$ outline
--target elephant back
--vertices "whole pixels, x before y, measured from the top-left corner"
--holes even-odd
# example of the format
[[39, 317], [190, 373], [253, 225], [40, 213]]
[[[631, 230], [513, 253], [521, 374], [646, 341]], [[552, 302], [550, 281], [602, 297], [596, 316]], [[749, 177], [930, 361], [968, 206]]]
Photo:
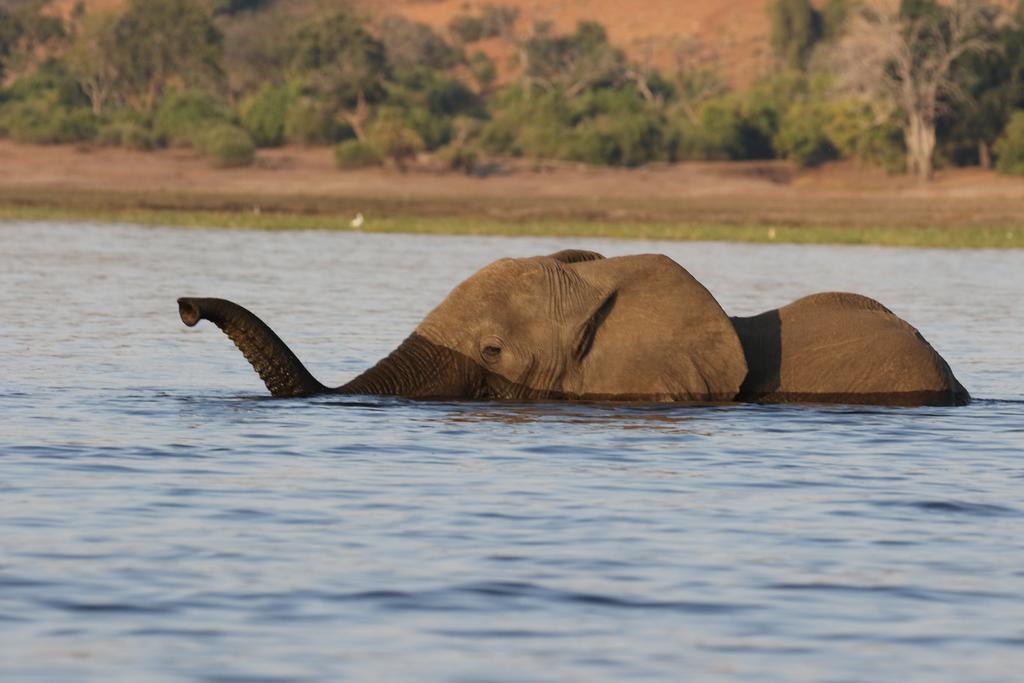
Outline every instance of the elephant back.
[[609, 311], [598, 334], [586, 373], [586, 393], [596, 395], [623, 393], [656, 400], [697, 401], [728, 401], [735, 398], [748, 371], [741, 343], [730, 319], [710, 292], [679, 264], [664, 255], [636, 255], [570, 264], [578, 274], [603, 292], [615, 291], [615, 306]]

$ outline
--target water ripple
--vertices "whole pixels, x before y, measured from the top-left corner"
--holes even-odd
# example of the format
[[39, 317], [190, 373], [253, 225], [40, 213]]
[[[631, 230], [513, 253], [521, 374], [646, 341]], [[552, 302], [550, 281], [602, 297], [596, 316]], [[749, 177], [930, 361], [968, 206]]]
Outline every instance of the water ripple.
[[[278, 233], [25, 223], [0, 225], [0, 327], [5, 361], [0, 398], [0, 679], [15, 681], [211, 681], [631, 681], [710, 680], [859, 680], [1000, 681], [1024, 665], [1024, 511], [1019, 490], [1024, 474], [1024, 357], [1010, 352], [1024, 336], [1024, 273], [1017, 253], [595, 241], [395, 236], [306, 232]], [[416, 402], [404, 399], [326, 396], [295, 400], [270, 399], [240, 354], [209, 324], [186, 330], [177, 318], [173, 297], [191, 292], [233, 298], [264, 315], [316, 375], [333, 383], [353, 376], [399, 343], [452, 285], [497, 256], [548, 253], [573, 245], [619, 254], [663, 251], [688, 267], [733, 314], [754, 314], [821, 288], [874, 295], [913, 323], [945, 356], [978, 400], [964, 408], [900, 409], [834, 406], [700, 406], [533, 403]]]

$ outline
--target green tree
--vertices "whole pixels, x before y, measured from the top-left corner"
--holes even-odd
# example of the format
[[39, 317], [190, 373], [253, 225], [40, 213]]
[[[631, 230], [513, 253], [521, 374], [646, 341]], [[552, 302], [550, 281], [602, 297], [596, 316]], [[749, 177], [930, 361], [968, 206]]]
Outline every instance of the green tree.
[[976, 163], [988, 169], [992, 163], [991, 147], [1005, 127], [1011, 115], [1018, 109], [1024, 107], [1024, 23], [1010, 21], [998, 27], [992, 20], [986, 39], [993, 41], [997, 49], [965, 54], [954, 66], [954, 79], [961, 84], [956, 98], [949, 98], [947, 116], [940, 122], [938, 136], [946, 140], [946, 155], [957, 163]]
[[626, 64], [624, 53], [610, 44], [604, 26], [594, 21], [580, 21], [572, 35], [552, 35], [548, 26], [542, 25], [535, 27], [535, 32], [521, 46], [524, 76], [528, 83], [537, 84], [548, 90], [559, 90], [569, 99], [589, 88], [610, 87], [620, 84], [625, 80]]
[[822, 100], [808, 99], [797, 102], [790, 108], [780, 123], [779, 128], [772, 140], [773, 149], [781, 156], [794, 161], [803, 166], [814, 166], [835, 158], [838, 152], [828, 136], [827, 129], [830, 113], [826, 102]]
[[468, 61], [468, 65], [475, 81], [480, 91], [485, 91], [493, 84], [497, 77], [497, 70], [493, 61], [486, 53], [478, 50], [469, 55]]
[[469, 44], [483, 39], [503, 36], [507, 38], [511, 36], [515, 24], [519, 16], [519, 8], [503, 5], [487, 4], [482, 7], [480, 16], [464, 15], [458, 15], [452, 18], [448, 25], [448, 31], [460, 44]]
[[907, 171], [923, 180], [931, 179], [933, 173], [938, 121], [949, 98], [961, 95], [964, 85], [956, 66], [967, 54], [988, 52], [997, 46], [991, 36], [990, 24], [995, 14], [995, 6], [983, 0], [957, 0], [949, 6], [941, 6], [930, 0], [904, 0], [900, 7], [891, 7], [886, 11], [864, 11], [855, 18], [833, 55], [833, 70], [840, 74], [848, 90], [866, 95], [871, 99], [888, 101], [900, 113], [904, 132]]
[[62, 20], [58, 17], [43, 13], [42, 9], [48, 4], [48, 0], [7, 0], [0, 4], [0, 83], [3, 80], [12, 63], [19, 57], [31, 60], [37, 47], [51, 45], [66, 38], [66, 34]]
[[279, 85], [287, 80], [290, 68], [291, 52], [290, 40], [301, 21], [288, 3], [271, 3], [253, 11], [242, 12], [219, 20], [218, 25], [223, 33], [223, 55], [222, 62], [228, 87], [233, 97], [244, 97], [261, 89], [265, 83]]
[[350, 12], [341, 10], [324, 17], [317, 17], [299, 29], [292, 41], [292, 68], [299, 78], [305, 92], [321, 100], [350, 126], [360, 140], [366, 139], [365, 125], [371, 114], [371, 106], [384, 98], [386, 94], [385, 84], [389, 75], [389, 67], [384, 46], [366, 31], [361, 21]]
[[827, 41], [834, 41], [840, 37], [850, 14], [852, 0], [827, 0], [820, 11], [821, 27], [821, 39]]
[[7, 135], [20, 142], [45, 144], [74, 142], [91, 139], [95, 135], [97, 128], [96, 118], [89, 109], [89, 102], [68, 70], [65, 61], [51, 58], [42, 62], [36, 70], [18, 79], [5, 91], [3, 104], [0, 108], [0, 134]]
[[884, 102], [871, 100], [863, 97], [849, 96], [828, 101], [824, 132], [830, 144], [834, 147], [841, 158], [852, 159], [861, 164], [865, 163], [880, 165], [892, 171], [903, 170], [905, 153], [903, 145], [901, 128], [891, 106]]
[[153, 117], [153, 131], [158, 139], [169, 146], [188, 147], [197, 147], [201, 136], [206, 130], [217, 124], [226, 123], [228, 116], [221, 102], [212, 96], [198, 91], [170, 91], [162, 100]]
[[7, 62], [13, 52], [15, 51], [17, 42], [21, 33], [21, 27], [17, 17], [7, 8], [0, 6], [0, 82], [2, 82], [6, 71]]
[[408, 161], [415, 158], [416, 154], [425, 148], [425, 143], [416, 131], [406, 125], [400, 112], [389, 110], [384, 112], [373, 121], [367, 128], [367, 142], [378, 153], [381, 158], [386, 158], [397, 168], [404, 171]]
[[705, 102], [725, 94], [729, 89], [720, 74], [716, 57], [710, 55], [701, 42], [692, 36], [677, 38], [673, 45], [674, 71], [671, 75], [671, 81], [674, 100], [671, 108], [686, 117], [690, 123], [696, 124], [700, 116], [700, 110]]
[[997, 167], [1000, 173], [1016, 175], [1024, 175], [1024, 111], [1018, 111], [1013, 114], [1003, 134], [995, 145], [995, 150], [998, 156]]
[[519, 16], [519, 8], [504, 5], [486, 4], [481, 9], [480, 19], [481, 23], [482, 37], [486, 38], [510, 35]]
[[72, 73], [91, 102], [92, 112], [98, 116], [102, 115], [105, 105], [115, 94], [121, 74], [116, 58], [117, 48], [117, 30], [119, 17], [111, 13], [97, 13], [86, 16], [76, 31], [67, 59]]
[[276, 87], [266, 82], [259, 91], [242, 102], [239, 111], [240, 122], [258, 146], [269, 147], [280, 145], [284, 140], [288, 110], [295, 99], [294, 93], [288, 87]]
[[769, 7], [771, 22], [771, 43], [776, 55], [785, 66], [795, 69], [805, 69], [812, 49], [822, 36], [822, 17], [808, 0], [775, 0]]
[[485, 125], [480, 135], [480, 143], [486, 151], [535, 158], [564, 158], [566, 152], [567, 136], [573, 125], [573, 118], [566, 101], [558, 91], [530, 93], [524, 85], [515, 85], [503, 90], [495, 105], [492, 120]]
[[212, 10], [215, 15], [233, 15], [241, 12], [258, 10], [270, 2], [270, 0], [212, 0]]
[[389, 109], [398, 112], [405, 126], [417, 132], [428, 150], [432, 150], [447, 143], [452, 135], [454, 117], [461, 116], [481, 118], [486, 116], [487, 112], [483, 102], [465, 83], [443, 72], [423, 67], [396, 71], [394, 79], [388, 85], [386, 103]]
[[479, 17], [468, 15], [457, 15], [448, 22], [448, 30], [458, 44], [468, 44], [476, 42], [483, 38], [483, 22]]
[[115, 28], [115, 52], [113, 56], [120, 76], [119, 83], [125, 100], [147, 112], [153, 111], [166, 88], [174, 81], [188, 88], [200, 88], [221, 78], [222, 36], [212, 22], [210, 13], [199, 0], [130, 0]]
[[463, 60], [459, 51], [455, 50], [426, 24], [412, 21], [400, 16], [389, 16], [382, 20], [379, 27], [379, 37], [386, 51], [389, 63], [396, 68], [408, 68], [423, 66], [435, 69], [449, 69]]

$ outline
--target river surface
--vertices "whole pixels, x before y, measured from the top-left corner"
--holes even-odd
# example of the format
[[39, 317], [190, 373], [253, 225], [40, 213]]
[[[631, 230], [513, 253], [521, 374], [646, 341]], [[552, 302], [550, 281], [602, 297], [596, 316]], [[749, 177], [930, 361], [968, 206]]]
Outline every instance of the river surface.
[[[35, 223], [0, 223], [0, 680], [21, 682], [550, 681], [1019, 681], [1024, 662], [1024, 256], [1020, 251], [944, 251], [873, 248], [265, 232]], [[189, 330], [178, 320], [176, 296], [225, 296], [250, 307], [284, 338], [317, 377], [331, 385], [350, 378], [395, 347], [454, 285], [495, 258], [549, 253], [570, 246], [612, 254], [664, 252], [691, 270], [732, 314], [754, 314], [817, 290], [849, 290], [875, 297], [916, 326], [947, 360], [976, 399], [969, 407], [913, 409], [742, 405], [723, 407], [435, 403], [369, 398], [271, 399], [240, 353], [208, 322]]]

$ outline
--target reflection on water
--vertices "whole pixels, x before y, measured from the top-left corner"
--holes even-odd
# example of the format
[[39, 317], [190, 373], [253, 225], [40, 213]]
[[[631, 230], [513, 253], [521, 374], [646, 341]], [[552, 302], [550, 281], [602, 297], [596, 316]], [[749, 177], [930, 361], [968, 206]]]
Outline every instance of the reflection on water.
[[[678, 680], [680, 670], [699, 680], [1008, 680], [1024, 662], [1024, 504], [1024, 392], [1022, 272], [1018, 253], [340, 234], [148, 229], [135, 227], [12, 224], [0, 227], [0, 416], [0, 679], [13, 681]], [[235, 348], [211, 326], [187, 330], [176, 317], [178, 295], [221, 295], [249, 306], [270, 323], [321, 380], [336, 385], [386, 354], [455, 283], [496, 257], [546, 253], [574, 245], [614, 254], [663, 251], [688, 267], [734, 315], [749, 315], [817, 290], [848, 290], [874, 296], [921, 329], [977, 399], [967, 408], [889, 408], [830, 406], [696, 406], [433, 402], [331, 396], [273, 400]]]
[[542, 423], [556, 426], [562, 424], [583, 426], [597, 424], [606, 427], [614, 425], [622, 429], [644, 429], [667, 430], [679, 433], [690, 431], [694, 418], [687, 412], [698, 408], [663, 406], [639, 406], [632, 404], [541, 403], [526, 404], [502, 403], [465, 404], [457, 409], [454, 405], [447, 419], [453, 423], [503, 422], [510, 424]]

